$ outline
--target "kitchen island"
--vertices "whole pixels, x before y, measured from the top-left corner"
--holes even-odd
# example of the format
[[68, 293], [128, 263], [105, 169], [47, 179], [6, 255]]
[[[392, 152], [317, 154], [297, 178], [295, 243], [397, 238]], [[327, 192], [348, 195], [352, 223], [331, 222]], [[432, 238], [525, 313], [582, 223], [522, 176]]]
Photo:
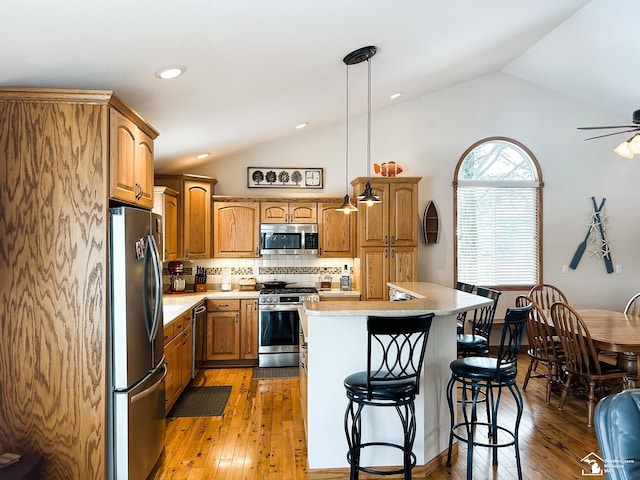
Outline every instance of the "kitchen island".
[[[471, 310], [490, 304], [491, 300], [432, 283], [420, 282], [390, 283], [389, 287], [407, 293], [412, 300], [398, 302], [376, 301], [305, 302], [301, 322], [307, 349], [305, 380], [307, 405], [306, 419], [309, 479], [326, 478], [327, 474], [341, 475], [349, 471], [346, 457], [347, 447], [343, 420], [347, 402], [343, 381], [346, 376], [357, 371], [366, 370], [367, 342], [366, 320], [368, 315], [396, 317], [435, 313], [428, 340], [419, 394], [415, 402], [417, 426], [414, 450], [417, 460], [416, 474], [431, 470], [448, 446], [450, 420], [446, 396], [446, 386], [450, 376], [449, 364], [456, 356], [456, 317], [458, 313]], [[363, 441], [369, 441], [373, 438], [395, 443], [402, 443], [402, 429], [394, 409], [370, 408], [363, 412]], [[402, 457], [392, 449], [373, 449], [363, 451], [361, 464], [373, 466], [397, 466], [402, 464]]]

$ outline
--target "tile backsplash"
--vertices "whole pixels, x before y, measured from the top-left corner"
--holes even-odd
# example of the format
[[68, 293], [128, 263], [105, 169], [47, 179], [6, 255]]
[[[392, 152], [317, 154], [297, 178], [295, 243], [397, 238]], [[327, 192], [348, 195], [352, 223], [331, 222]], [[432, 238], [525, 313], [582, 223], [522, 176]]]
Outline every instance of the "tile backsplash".
[[[318, 276], [325, 273], [332, 275], [334, 283], [338, 283], [345, 264], [351, 272], [353, 265], [353, 258], [333, 258], [329, 259], [321, 258], [311, 255], [266, 255], [260, 258], [252, 259], [215, 259], [184, 261], [184, 276], [188, 284], [194, 283], [194, 274], [197, 266], [206, 268], [208, 284], [221, 284], [221, 270], [227, 268], [231, 270], [232, 283], [237, 283], [240, 277], [255, 277], [258, 283], [271, 280], [276, 280], [299, 284], [303, 286], [315, 284], [318, 280]], [[163, 272], [168, 283], [168, 275], [167, 264], [165, 263]]]

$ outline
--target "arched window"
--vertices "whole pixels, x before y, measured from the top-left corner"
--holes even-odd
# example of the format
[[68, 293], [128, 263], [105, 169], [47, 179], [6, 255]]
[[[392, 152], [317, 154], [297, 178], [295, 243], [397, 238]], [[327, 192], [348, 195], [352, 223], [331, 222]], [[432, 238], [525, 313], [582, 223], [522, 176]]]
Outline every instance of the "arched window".
[[490, 137], [475, 143], [463, 154], [456, 168], [454, 179], [455, 233], [455, 280], [476, 285], [498, 287], [502, 289], [524, 289], [540, 282], [542, 276], [541, 269], [542, 244], [541, 235], [542, 213], [542, 177], [538, 162], [526, 147], [512, 139], [500, 137]]

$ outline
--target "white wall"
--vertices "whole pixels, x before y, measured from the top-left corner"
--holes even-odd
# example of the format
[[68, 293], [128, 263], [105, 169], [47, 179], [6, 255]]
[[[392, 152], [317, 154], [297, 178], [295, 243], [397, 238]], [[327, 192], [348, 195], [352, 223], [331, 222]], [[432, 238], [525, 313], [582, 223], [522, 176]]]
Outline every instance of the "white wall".
[[[419, 245], [419, 280], [453, 285], [453, 172], [462, 153], [473, 143], [488, 136], [507, 136], [521, 142], [531, 150], [541, 164], [544, 182], [544, 282], [556, 284], [564, 290], [572, 304], [578, 308], [602, 308], [621, 309], [630, 295], [640, 289], [640, 192], [635, 186], [640, 173], [640, 159], [630, 160], [618, 156], [611, 150], [625, 135], [585, 142], [586, 133], [576, 130], [576, 126], [618, 124], [627, 124], [629, 120], [503, 74], [494, 74], [413, 100], [407, 101], [374, 113], [372, 131], [372, 162], [396, 161], [404, 168], [403, 175], [424, 177], [420, 183], [419, 205], [422, 212], [428, 200], [434, 200], [439, 210], [442, 224], [439, 244], [430, 246]], [[218, 179], [216, 194], [232, 194], [301, 196], [301, 191], [246, 189], [246, 168], [252, 166], [325, 167], [325, 188], [306, 195], [344, 195], [344, 123], [326, 129], [298, 133], [292, 138], [261, 146], [226, 159], [216, 161], [194, 172], [213, 176]], [[563, 275], [561, 265], [568, 265], [578, 244], [583, 240], [590, 219], [592, 195], [599, 199], [605, 197], [613, 262], [622, 266], [622, 274], [607, 274], [602, 259], [586, 254], [576, 270]], [[365, 118], [350, 121], [350, 178], [366, 175], [365, 158]], [[511, 304], [512, 295], [503, 295], [500, 310]]]

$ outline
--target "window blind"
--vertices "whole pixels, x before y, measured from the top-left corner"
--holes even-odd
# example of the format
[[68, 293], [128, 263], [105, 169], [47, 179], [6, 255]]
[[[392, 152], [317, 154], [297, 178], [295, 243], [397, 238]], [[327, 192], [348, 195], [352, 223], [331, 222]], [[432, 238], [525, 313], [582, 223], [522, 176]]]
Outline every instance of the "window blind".
[[484, 186], [457, 186], [457, 280], [475, 285], [498, 286], [511, 286], [532, 285], [538, 282], [539, 256], [537, 196], [535, 187], [517, 187], [515, 182], [509, 187]]

